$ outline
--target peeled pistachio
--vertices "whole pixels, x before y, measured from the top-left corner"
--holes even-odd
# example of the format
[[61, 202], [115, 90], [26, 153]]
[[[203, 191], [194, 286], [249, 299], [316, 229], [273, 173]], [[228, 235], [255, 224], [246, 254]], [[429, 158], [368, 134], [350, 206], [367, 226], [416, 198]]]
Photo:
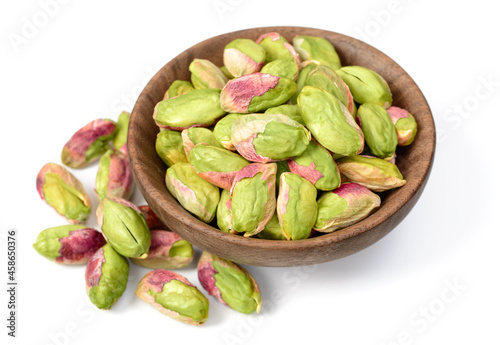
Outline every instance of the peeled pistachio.
[[334, 231], [351, 225], [360, 221], [368, 216], [372, 211], [380, 206], [380, 197], [365, 187], [355, 183], [346, 183], [341, 185], [336, 189], [330, 192], [323, 194], [318, 200], [318, 216], [314, 226], [314, 230], [325, 233]]
[[229, 190], [237, 173], [243, 168], [249, 164], [249, 162], [239, 155], [231, 151], [219, 147], [202, 144], [198, 144], [189, 152], [188, 160], [198, 175], [207, 181], [221, 188]]
[[321, 88], [329, 92], [337, 98], [348, 110], [352, 115], [354, 103], [352, 101], [352, 96], [349, 91], [342, 79], [333, 69], [325, 65], [319, 65], [312, 70], [308, 75], [305, 81], [305, 85], [314, 86]]
[[90, 214], [91, 210], [91, 206], [90, 199], [79, 180], [64, 167], [55, 163], [47, 163], [41, 169], [37, 175], [36, 182], [36, 188], [41, 198], [59, 214], [65, 218], [69, 222], [75, 224], [84, 223]]
[[258, 163], [253, 163], [248, 165], [238, 172], [231, 188], [231, 198], [230, 205], [232, 230], [239, 232], [243, 232], [245, 237], [249, 237], [262, 231], [266, 224], [275, 212], [276, 204], [275, 192], [276, 174], [277, 166], [273, 163], [264, 164]]
[[85, 272], [86, 290], [91, 302], [99, 308], [105, 310], [110, 309], [122, 295], [126, 288], [129, 272], [129, 264], [128, 260], [119, 254], [112, 248], [110, 244], [106, 244], [97, 250], [87, 263]]
[[232, 127], [231, 139], [238, 153], [250, 161], [263, 163], [274, 161], [287, 159], [293, 156], [300, 155], [307, 147], [311, 138], [309, 131], [304, 126], [284, 115], [262, 114], [247, 114], [236, 119]]
[[302, 116], [308, 128], [316, 140], [327, 149], [338, 154], [347, 156], [362, 153], [364, 146], [364, 139], [362, 130], [356, 123], [346, 107], [335, 97], [329, 92], [319, 88], [311, 86], [305, 86], [299, 95], [297, 100], [302, 112]]
[[213, 133], [210, 129], [202, 127], [191, 127], [193, 128], [184, 129], [181, 133], [181, 135], [186, 156], [188, 156], [191, 149], [197, 144], [202, 143], [213, 146], [218, 147], [223, 147], [219, 143], [215, 138]]
[[113, 144], [114, 148], [123, 153], [127, 155], [127, 139], [128, 129], [130, 118], [130, 113], [123, 110], [120, 114], [116, 123], [116, 131], [113, 140]]
[[197, 267], [199, 280], [204, 289], [212, 296], [213, 296], [221, 303], [241, 313], [249, 314], [260, 311], [262, 300], [259, 288], [255, 280], [247, 270], [235, 263], [211, 254], [205, 251], [201, 256]]
[[195, 89], [191, 82], [182, 80], [175, 80], [169, 87], [165, 93], [163, 100], [170, 99], [175, 97], [189, 92], [194, 90]]
[[307, 78], [310, 72], [316, 68], [319, 64], [319, 62], [315, 61], [308, 60], [300, 64], [300, 68], [299, 73], [296, 80], [297, 88], [295, 93], [290, 99], [290, 103], [293, 104], [297, 104], [297, 98], [305, 84]]
[[231, 223], [232, 219], [231, 216], [231, 212], [228, 206], [230, 202], [231, 195], [229, 190], [224, 189], [221, 193], [220, 199], [217, 207], [216, 214], [217, 224], [219, 229], [224, 232], [229, 233], [237, 233], [231, 230], [232, 226]]
[[256, 235], [257, 237], [262, 239], [279, 240], [284, 240], [286, 239], [282, 232], [282, 229], [279, 223], [279, 220], [276, 212], [275, 212], [272, 217], [265, 226], [263, 230]]
[[282, 78], [268, 74], [258, 72], [246, 75], [228, 81], [220, 94], [220, 104], [224, 111], [234, 113], [252, 113], [283, 104], [290, 99], [296, 90], [296, 85], [293, 80], [286, 78]]
[[232, 76], [237, 77], [248, 74], [259, 72], [265, 62], [266, 52], [262, 47], [250, 39], [238, 38], [226, 45], [224, 50], [223, 57], [224, 65]]
[[287, 161], [290, 171], [301, 176], [313, 184], [318, 190], [332, 190], [338, 187], [341, 182], [340, 174], [331, 154], [325, 148], [313, 141], [312, 141], [301, 155], [293, 157]]
[[340, 59], [333, 45], [327, 40], [321, 37], [304, 35], [302, 35], [293, 37], [293, 46], [303, 60], [317, 60], [320, 64], [329, 66], [334, 70], [338, 70], [341, 66]]
[[404, 185], [406, 182], [403, 177], [397, 166], [381, 158], [365, 156], [349, 156], [337, 160], [337, 164], [342, 176], [342, 181], [347, 181], [357, 183], [375, 192], [380, 192], [399, 187]]
[[270, 32], [262, 35], [256, 40], [256, 43], [263, 47], [266, 53], [266, 63], [267, 63], [283, 58], [293, 57], [300, 64], [300, 57], [291, 44], [289, 44], [285, 37], [278, 33], [274, 32]]
[[207, 320], [209, 312], [209, 302], [205, 296], [192, 284], [184, 277], [177, 273], [164, 269], [157, 269], [147, 273], [141, 280], [135, 292], [136, 296], [150, 305], [161, 313], [184, 323], [194, 325], [201, 325]]
[[210, 61], [206, 59], [199, 59], [195, 58], [189, 65], [189, 70], [191, 73], [191, 81], [195, 89], [222, 89], [228, 80], [225, 74], [214, 64]]
[[317, 190], [309, 181], [298, 175], [293, 173], [283, 173], [280, 178], [280, 183], [279, 194], [277, 200], [276, 210], [282, 233], [287, 240], [296, 240], [305, 239], [309, 237], [317, 216], [317, 202], [316, 204]]
[[188, 211], [192, 213], [204, 222], [209, 223], [213, 220], [219, 200], [220, 194], [218, 187], [211, 184], [198, 175], [189, 163], [177, 163], [167, 169], [165, 179], [167, 188], [174, 198], [176, 198], [183, 207]]
[[384, 158], [394, 156], [398, 142], [398, 139], [395, 127], [386, 110], [382, 107], [375, 104], [365, 103], [360, 106], [357, 113], [364, 136], [366, 144], [368, 145], [372, 154], [380, 158]]
[[243, 114], [232, 113], [225, 116], [219, 121], [215, 125], [213, 130], [213, 134], [215, 138], [222, 146], [231, 151], [235, 151], [234, 145], [231, 140], [231, 131], [234, 121]]
[[265, 112], [265, 114], [280, 114], [285, 115], [289, 117], [293, 120], [304, 126], [305, 126], [305, 122], [303, 120], [301, 111], [299, 106], [295, 104], [284, 104], [276, 107], [268, 108]]
[[120, 254], [127, 257], [146, 257], [151, 243], [151, 238], [150, 231], [145, 220], [137, 206], [126, 200], [117, 198], [106, 198], [102, 200], [97, 209], [97, 220], [100, 227], [109, 244]]
[[57, 263], [64, 264], [81, 264], [86, 263], [93, 254], [102, 246], [106, 243], [105, 239], [100, 232], [82, 225], [64, 225], [43, 230], [37, 237], [36, 242], [33, 246], [36, 251], [43, 256]]
[[155, 106], [153, 117], [157, 125], [162, 128], [180, 130], [191, 127], [207, 127], [215, 123], [218, 118], [222, 117], [226, 113], [221, 107], [221, 100], [220, 102], [221, 92], [219, 89], [197, 89], [182, 95], [169, 99], [161, 101]]
[[175, 164], [180, 162], [187, 163], [187, 157], [184, 149], [182, 137], [181, 132], [173, 130], [163, 130], [158, 133], [155, 144], [155, 148], [158, 155], [167, 166], [171, 166]]
[[172, 231], [158, 230], [151, 230], [151, 245], [148, 254], [146, 258], [130, 258], [133, 263], [143, 267], [155, 269], [176, 269], [185, 267], [191, 263], [193, 259], [193, 248], [191, 244]]
[[101, 157], [96, 178], [96, 186], [95, 190], [100, 201], [106, 197], [128, 199], [132, 196], [135, 184], [128, 157], [120, 151], [114, 150], [109, 150]]
[[387, 112], [396, 129], [398, 140], [398, 145], [403, 146], [410, 145], [413, 141], [417, 133], [417, 123], [414, 117], [407, 110], [393, 106], [392, 106], [387, 109]]
[[260, 71], [261, 73], [265, 73], [280, 77], [281, 78], [286, 78], [296, 81], [299, 71], [299, 64], [293, 56], [288, 56], [290, 57], [285, 57], [277, 59], [268, 63], [264, 65]]
[[379, 105], [386, 109], [392, 104], [392, 94], [389, 86], [385, 80], [381, 75], [374, 71], [365, 67], [359, 66], [345, 66], [336, 71], [348, 86], [354, 99], [358, 103], [362, 104], [367, 103], [371, 103]]
[[114, 138], [116, 126], [115, 122], [109, 119], [97, 119], [92, 121], [77, 131], [73, 135], [64, 146], [61, 153], [61, 160], [64, 165], [76, 169], [85, 167], [90, 163], [96, 160], [109, 149], [109, 142]]

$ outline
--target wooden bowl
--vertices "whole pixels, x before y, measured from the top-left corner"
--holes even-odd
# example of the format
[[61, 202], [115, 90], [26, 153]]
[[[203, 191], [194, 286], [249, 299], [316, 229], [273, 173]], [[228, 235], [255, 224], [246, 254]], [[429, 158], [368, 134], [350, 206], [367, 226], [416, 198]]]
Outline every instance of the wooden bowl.
[[[435, 148], [435, 128], [432, 115], [424, 96], [410, 76], [394, 61], [378, 50], [356, 39], [329, 31], [300, 27], [263, 27], [228, 33], [208, 39], [188, 49], [166, 64], [151, 80], [140, 95], [131, 115], [128, 136], [128, 150], [135, 179], [144, 198], [156, 214], [169, 228], [200, 249], [239, 263], [260, 266], [299, 266], [321, 263], [341, 258], [357, 252], [376, 242], [397, 226], [411, 210], [421, 195], [431, 170]], [[195, 58], [208, 59], [219, 66], [223, 66], [222, 57], [225, 45], [236, 38], [248, 38], [256, 40], [261, 34], [272, 31], [279, 32], [290, 41], [297, 35], [311, 35], [324, 37], [334, 44], [343, 65], [360, 65], [375, 70], [384, 77], [389, 84], [393, 93], [393, 105], [406, 109], [415, 117], [418, 123], [418, 133], [413, 143], [406, 147], [398, 147], [397, 155], [399, 168], [407, 181], [403, 187], [381, 194], [382, 206], [367, 218], [351, 226], [331, 233], [299, 241], [284, 241], [249, 238], [223, 232], [199, 220], [184, 209], [169, 193], [165, 184], [166, 166], [157, 155], [155, 149], [155, 140], [159, 130], [152, 117], [154, 107], [162, 98], [169, 85], [175, 80], [190, 80], [189, 64]]]

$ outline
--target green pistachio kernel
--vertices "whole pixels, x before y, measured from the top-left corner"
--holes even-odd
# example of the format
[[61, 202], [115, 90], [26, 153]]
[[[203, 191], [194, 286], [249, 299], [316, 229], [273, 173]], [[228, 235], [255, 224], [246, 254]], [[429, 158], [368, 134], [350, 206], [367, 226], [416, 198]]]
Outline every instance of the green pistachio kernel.
[[163, 285], [162, 293], [155, 293], [154, 290], [149, 290], [149, 293], [154, 295], [155, 302], [167, 309], [178, 313], [181, 315], [199, 323], [204, 322], [208, 317], [208, 312], [209, 304], [206, 298], [196, 287], [187, 285], [180, 281], [173, 279]]
[[340, 69], [341, 65], [340, 59], [333, 45], [327, 40], [321, 37], [303, 35], [294, 37], [293, 42], [293, 46], [303, 60], [317, 60], [320, 64], [329, 66], [334, 70]]
[[181, 132], [173, 130], [163, 130], [158, 133], [155, 144], [155, 148], [158, 155], [167, 166], [171, 166], [178, 162], [187, 163], [187, 157], [184, 149], [182, 137]]
[[384, 158], [393, 156], [396, 150], [398, 142], [398, 136], [394, 125], [386, 110], [382, 107], [376, 104], [365, 103], [358, 108], [358, 115], [366, 143], [374, 155], [380, 158]]
[[169, 87], [166, 92], [164, 96], [164, 100], [167, 99], [173, 98], [180, 95], [187, 93], [194, 90], [195, 89], [191, 82], [182, 80], [175, 80]]
[[305, 126], [305, 123], [302, 117], [302, 114], [299, 106], [295, 104], [284, 104], [276, 107], [268, 108], [265, 112], [265, 114], [280, 114], [288, 116], [288, 117], [302, 125]]
[[206, 223], [210, 223], [215, 216], [216, 209], [220, 195], [219, 188], [208, 182], [198, 175], [189, 163], [177, 163], [167, 169], [166, 176], [166, 186], [169, 191], [179, 202], [184, 208]]
[[297, 100], [302, 112], [302, 116], [308, 128], [316, 140], [327, 149], [335, 153], [347, 156], [361, 153], [364, 147], [364, 140], [362, 132], [345, 106], [335, 97], [329, 92], [319, 88], [311, 86], [305, 86], [302, 90]]
[[368, 103], [378, 104], [379, 105], [386, 109], [392, 104], [392, 94], [389, 85], [380, 74], [370, 69], [360, 66], [346, 66], [336, 71], [347, 85], [348, 85], [353, 97], [356, 102], [361, 104]]
[[283, 173], [280, 178], [280, 186], [276, 209], [282, 232], [286, 239], [291, 240], [296, 240], [305, 239], [309, 237], [317, 217], [317, 205], [316, 201], [317, 193], [316, 189], [310, 182], [298, 175], [293, 173]]
[[115, 251], [110, 244], [105, 244], [102, 248], [97, 251], [87, 264], [85, 275], [87, 288], [87, 293], [91, 302], [99, 308], [105, 310], [110, 309], [117, 301], [121, 297], [125, 290], [127, 285], [129, 272], [129, 264], [128, 260]]
[[250, 314], [256, 311], [259, 305], [260, 299], [260, 293], [254, 290], [254, 287], [249, 278], [243, 271], [224, 266], [215, 261], [212, 264], [217, 272], [214, 275], [216, 287], [220, 290], [223, 300], [233, 309], [242, 313]]
[[202, 126], [207, 127], [211, 125], [220, 117], [227, 113], [221, 108], [220, 99], [220, 90], [212, 88], [210, 89], [198, 89], [176, 97], [159, 102], [156, 106], [153, 117], [158, 125], [163, 128], [180, 130], [194, 126]]

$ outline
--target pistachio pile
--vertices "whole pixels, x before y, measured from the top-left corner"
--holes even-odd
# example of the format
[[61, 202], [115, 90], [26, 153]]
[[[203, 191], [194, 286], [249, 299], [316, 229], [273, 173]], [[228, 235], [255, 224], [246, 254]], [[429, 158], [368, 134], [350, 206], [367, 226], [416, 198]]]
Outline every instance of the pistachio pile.
[[[87, 295], [95, 306], [104, 310], [110, 309], [124, 293], [128, 283], [130, 263], [150, 269], [137, 286], [135, 295], [162, 313], [187, 324], [200, 325], [208, 319], [209, 301], [200, 290], [183, 276], [171, 270], [187, 267], [193, 260], [193, 246], [162, 223], [148, 205], [135, 205], [130, 201], [135, 185], [128, 157], [126, 141], [130, 115], [123, 111], [116, 122], [109, 119], [96, 119], [78, 130], [63, 147], [61, 157], [62, 164], [48, 163], [41, 168], [36, 179], [36, 186], [40, 197], [70, 224], [45, 229], [39, 234], [33, 247], [41, 255], [60, 264], [86, 264], [85, 277]], [[198, 264], [199, 282], [208, 293], [227, 306], [242, 313], [251, 313], [260, 311], [261, 300], [260, 291], [254, 279], [245, 269], [234, 263], [204, 252]], [[94, 189], [99, 201], [96, 211], [98, 229], [89, 228], [85, 224], [92, 210], [90, 199], [81, 182], [66, 168], [80, 169], [85, 167], [99, 159]], [[193, 138], [201, 136], [206, 129], [200, 128], [200, 132], [192, 132]], [[179, 174], [185, 173], [179, 168]]]
[[158, 155], [167, 166], [165, 182], [169, 191], [188, 212], [225, 232], [274, 240], [299, 240], [335, 231], [351, 225], [367, 217], [381, 205], [380, 192], [403, 186], [406, 182], [396, 164], [396, 146], [410, 145], [417, 134], [417, 121], [407, 110], [393, 106], [391, 88], [380, 74], [363, 66], [342, 66], [334, 46], [324, 38], [312, 36], [295, 36], [291, 45], [279, 32], [269, 32], [253, 40], [241, 37], [230, 42], [224, 47], [222, 68], [205, 59], [194, 59], [189, 66], [191, 80], [175, 80], [155, 108], [153, 118], [159, 129], [155, 147]]

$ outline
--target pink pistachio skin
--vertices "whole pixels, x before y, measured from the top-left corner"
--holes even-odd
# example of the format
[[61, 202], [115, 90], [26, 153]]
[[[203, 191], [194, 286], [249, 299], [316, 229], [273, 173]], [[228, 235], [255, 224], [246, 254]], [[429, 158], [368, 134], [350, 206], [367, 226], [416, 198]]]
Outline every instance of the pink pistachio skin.
[[114, 131], [115, 131], [116, 127], [115, 123], [111, 120], [107, 119], [96, 119], [78, 130], [68, 141], [63, 148], [61, 156], [62, 162], [66, 165], [72, 168], [82, 168], [100, 156], [95, 156], [90, 160], [86, 161], [86, 154], [91, 144], [95, 142], [99, 138], [103, 136], [111, 136]]
[[176, 268], [186, 267], [192, 261], [193, 257], [184, 257], [181, 262], [177, 259], [175, 263], [172, 262], [174, 258], [170, 257], [170, 250], [174, 244], [183, 238], [173, 232], [166, 230], [157, 229], [155, 230], [151, 230], [151, 243], [147, 257], [146, 259], [131, 258], [131, 261], [140, 266], [150, 268], [168, 268], [176, 263]]
[[220, 172], [208, 171], [206, 172], [197, 172], [197, 174], [205, 180], [215, 185], [220, 188], [229, 190], [231, 187], [235, 177], [239, 171], [227, 172]]
[[384, 158], [386, 159], [383, 159], [393, 164], [396, 164], [396, 159], [397, 155], [395, 152], [392, 156]]
[[314, 162], [313, 162], [308, 166], [303, 166], [299, 164], [296, 163], [293, 159], [289, 159], [288, 161], [288, 165], [291, 172], [296, 174], [304, 178], [310, 182], [315, 186], [316, 182], [324, 176], [320, 171], [316, 170], [316, 167]]
[[157, 216], [154, 212], [149, 205], [139, 205], [138, 208], [140, 212], [143, 216], [145, 219], [148, 226], [151, 230], [156, 229], [168, 229]]
[[213, 267], [212, 262], [212, 255], [205, 255], [205, 251], [201, 257], [197, 266], [198, 276], [199, 281], [203, 288], [207, 291], [209, 295], [214, 296], [218, 301], [227, 306], [229, 305], [224, 301], [220, 290], [216, 285], [215, 274], [219, 272]]
[[248, 74], [228, 81], [222, 90], [220, 98], [221, 102], [221, 106], [225, 111], [235, 113], [248, 113], [248, 108], [253, 97], [262, 95], [272, 89], [274, 89], [279, 82], [279, 77], [268, 74], [258, 72], [256, 73]]
[[70, 231], [68, 236], [59, 239], [61, 246], [60, 251], [59, 249], [60, 256], [55, 259], [56, 263], [67, 264], [82, 264], [87, 263], [89, 259], [97, 250], [103, 246], [106, 242], [102, 234], [94, 229], [86, 228], [87, 229], [82, 229]]
[[[253, 233], [245, 233], [244, 237], [252, 236], [262, 231], [267, 223], [272, 217], [276, 209], [276, 199], [275, 195], [276, 191], [276, 179], [277, 167], [276, 163], [270, 163], [266, 164], [258, 163], [251, 163], [239, 171], [234, 180], [230, 192], [232, 198], [235, 185], [243, 178], [249, 178], [253, 177], [259, 173], [262, 173], [261, 179], [266, 181], [268, 189], [268, 200], [265, 206], [264, 215]], [[231, 198], [227, 204], [229, 210], [231, 210]], [[232, 217], [229, 223], [232, 224]]]
[[340, 185], [337, 189], [333, 190], [332, 192], [343, 198], [350, 204], [359, 198], [368, 196], [372, 196], [374, 193], [367, 188], [363, 186], [356, 183], [345, 183]]
[[351, 113], [354, 117], [354, 102], [352, 94], [348, 85], [343, 81], [342, 82], [347, 92], [348, 97], [348, 101], [347, 108], [350, 114]]
[[[410, 113], [406, 110], [395, 106], [390, 106], [387, 110], [388, 115], [395, 126], [399, 119], [404, 118], [409, 118]], [[404, 131], [395, 129], [397, 130], [398, 144], [400, 146], [404, 146], [408, 145], [414, 133], [408, 130]]]
[[260, 35], [256, 41], [257, 45], [258, 44], [264, 39], [268, 37], [270, 37], [272, 41], [276, 41], [280, 39], [281, 37], [281, 35], [279, 33], [275, 32], [270, 32], [268, 33], [262, 34], [261, 37]]
[[110, 162], [108, 179], [107, 194], [109, 196], [117, 197], [129, 200], [133, 193], [135, 184], [128, 156], [124, 154], [119, 151], [117, 151], [110, 156]]
[[263, 66], [264, 66], [265, 62], [263, 61], [259, 63], [255, 61], [247, 55], [239, 50], [234, 48], [230, 48], [224, 50], [223, 60], [226, 67], [231, 74], [236, 77], [239, 77], [243, 75], [255, 73], [260, 71]]
[[283, 173], [280, 177], [279, 196], [277, 200], [276, 207], [276, 211], [280, 225], [282, 233], [283, 233], [283, 220], [282, 214], [283, 216], [286, 212], [289, 199], [289, 185], [286, 181]]
[[102, 273], [102, 267], [105, 261], [103, 248], [101, 247], [92, 255], [87, 263], [85, 274], [86, 288], [87, 294], [91, 288], [99, 284]]
[[289, 44], [288, 42], [284, 42], [284, 46], [291, 54], [298, 65], [301, 66], [299, 65], [303, 62], [302, 61], [299, 54], [298, 54], [293, 46], [294, 45]]
[[177, 280], [189, 286], [196, 287], [188, 281], [185, 277], [172, 271], [164, 269], [157, 269], [147, 273], [140, 282], [135, 292], [136, 296], [144, 301], [163, 314], [188, 324], [194, 325], [198, 325], [200, 324], [187, 317], [181, 315], [177, 312], [167, 309], [155, 301], [155, 296], [148, 294], [149, 289], [158, 293], [162, 291], [165, 284], [173, 280]]

